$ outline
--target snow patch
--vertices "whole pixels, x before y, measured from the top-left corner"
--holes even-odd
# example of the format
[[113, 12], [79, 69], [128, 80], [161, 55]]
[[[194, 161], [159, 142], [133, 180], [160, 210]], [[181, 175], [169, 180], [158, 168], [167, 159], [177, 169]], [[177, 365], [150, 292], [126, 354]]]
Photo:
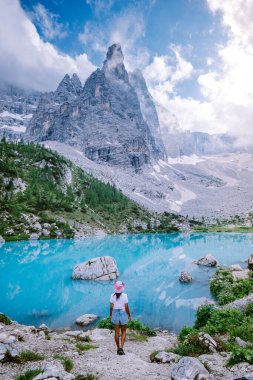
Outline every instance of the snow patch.
[[195, 165], [200, 162], [205, 161], [205, 159], [198, 156], [194, 154], [190, 156], [185, 156], [185, 155], [177, 157], [176, 158], [168, 157], [168, 163], [172, 165], [177, 164], [191, 165]]
[[11, 130], [15, 132], [25, 133], [26, 131], [26, 127], [24, 126], [14, 126], [4, 125], [0, 127], [0, 129], [6, 129]]

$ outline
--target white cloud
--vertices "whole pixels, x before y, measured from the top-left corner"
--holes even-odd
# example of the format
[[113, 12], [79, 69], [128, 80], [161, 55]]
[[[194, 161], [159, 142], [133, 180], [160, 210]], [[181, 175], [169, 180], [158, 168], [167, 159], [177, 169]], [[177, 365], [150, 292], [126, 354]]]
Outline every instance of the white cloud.
[[148, 64], [150, 55], [148, 50], [145, 48], [140, 46], [139, 42], [145, 34], [145, 22], [142, 14], [136, 10], [130, 8], [116, 15], [113, 15], [107, 23], [102, 27], [95, 22], [87, 22], [84, 26], [83, 32], [79, 34], [79, 40], [85, 44], [90, 46], [95, 51], [99, 52], [103, 55], [106, 53], [108, 46], [114, 43], [120, 43], [125, 57], [125, 64], [128, 70], [132, 70], [136, 68], [143, 68]]
[[108, 12], [112, 7], [117, 0], [86, 0], [86, 3], [89, 5], [96, 15], [98, 15], [102, 13]]
[[29, 87], [39, 90], [50, 90], [55, 89], [59, 82], [66, 73], [72, 73], [76, 72], [83, 81], [87, 77], [95, 68], [85, 53], [77, 56], [73, 58], [68, 55], [60, 53], [51, 43], [45, 42], [41, 39], [35, 27], [21, 7], [18, 0], [10, 0], [7, 2], [4, 0], [0, 0], [0, 6], [1, 10], [0, 17], [0, 54], [1, 58], [0, 63], [0, 80], [10, 82], [20, 86]]
[[190, 65], [180, 63], [180, 51], [177, 57], [178, 62], [177, 70], [173, 69], [169, 60], [162, 57], [153, 61], [151, 65], [144, 71], [152, 94], [156, 100], [160, 102], [176, 115], [183, 130], [201, 131], [211, 133], [228, 132], [233, 135], [239, 137], [238, 142], [242, 144], [253, 143], [253, 76], [252, 72], [253, 64], [253, 0], [206, 0], [212, 13], [220, 12], [223, 27], [227, 32], [227, 41], [222, 45], [217, 46], [217, 52], [220, 59], [218, 67], [215, 71], [212, 57], [207, 57], [207, 64], [210, 68], [206, 73], [202, 73], [196, 80], [204, 100], [199, 100], [175, 96], [176, 82], [190, 76], [192, 72]]
[[38, 24], [44, 37], [49, 40], [51, 40], [57, 38], [62, 38], [66, 37], [67, 33], [66, 27], [67, 26], [62, 23], [59, 22], [59, 16], [53, 13], [52, 13], [47, 9], [40, 3], [39, 3], [34, 6], [34, 10], [31, 14], [32, 18], [32, 20]]
[[143, 72], [149, 88], [151, 93], [156, 100], [162, 104], [166, 106], [166, 104], [169, 99], [168, 94], [174, 94], [177, 83], [189, 78], [193, 75], [194, 71], [192, 64], [184, 59], [181, 52], [181, 47], [173, 45], [170, 48], [172, 55], [155, 56], [150, 64], [145, 68]]

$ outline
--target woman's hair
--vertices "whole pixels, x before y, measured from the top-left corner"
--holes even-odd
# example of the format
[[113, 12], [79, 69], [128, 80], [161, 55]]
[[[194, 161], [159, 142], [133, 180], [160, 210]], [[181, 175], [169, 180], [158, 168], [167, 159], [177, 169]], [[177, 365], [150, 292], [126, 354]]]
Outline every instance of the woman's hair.
[[117, 301], [119, 299], [122, 293], [114, 293], [114, 296], [115, 294]]

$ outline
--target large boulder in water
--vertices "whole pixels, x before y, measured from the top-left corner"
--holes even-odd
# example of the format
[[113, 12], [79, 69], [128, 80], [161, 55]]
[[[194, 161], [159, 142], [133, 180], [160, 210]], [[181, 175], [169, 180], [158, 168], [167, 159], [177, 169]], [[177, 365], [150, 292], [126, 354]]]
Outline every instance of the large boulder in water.
[[76, 319], [75, 323], [81, 326], [86, 326], [94, 322], [98, 317], [97, 315], [93, 314], [85, 314], [80, 316]]
[[196, 263], [196, 264], [201, 266], [216, 267], [218, 264], [218, 262], [215, 257], [211, 254], [207, 254], [206, 256], [201, 258], [194, 262]]
[[173, 380], [214, 380], [213, 376], [209, 374], [209, 373], [204, 366], [197, 358], [191, 357], [183, 357], [179, 362], [172, 367], [171, 378]]
[[105, 257], [100, 257], [94, 258], [83, 263], [78, 264], [74, 268], [72, 276], [73, 279], [90, 280], [104, 281], [113, 280], [120, 275], [115, 261], [112, 257], [108, 256], [103, 256]]

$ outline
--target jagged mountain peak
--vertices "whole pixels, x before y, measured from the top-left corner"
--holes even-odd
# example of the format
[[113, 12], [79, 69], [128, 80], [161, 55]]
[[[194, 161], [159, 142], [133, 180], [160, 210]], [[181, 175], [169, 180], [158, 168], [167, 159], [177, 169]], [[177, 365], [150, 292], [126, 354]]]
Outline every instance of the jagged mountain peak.
[[122, 51], [121, 46], [119, 43], [115, 43], [109, 47], [107, 52], [106, 59], [103, 66], [103, 70], [106, 76], [114, 77], [118, 79], [122, 80], [128, 83], [129, 82], [128, 78], [128, 74], [125, 68], [124, 63], [124, 56]]
[[82, 90], [82, 85], [80, 80], [77, 74], [73, 74], [72, 77], [68, 74], [66, 74], [61, 81], [58, 86], [55, 92], [55, 94], [56, 100], [60, 101], [69, 100], [69, 98], [75, 96], [73, 97], [80, 95], [80, 94]]

